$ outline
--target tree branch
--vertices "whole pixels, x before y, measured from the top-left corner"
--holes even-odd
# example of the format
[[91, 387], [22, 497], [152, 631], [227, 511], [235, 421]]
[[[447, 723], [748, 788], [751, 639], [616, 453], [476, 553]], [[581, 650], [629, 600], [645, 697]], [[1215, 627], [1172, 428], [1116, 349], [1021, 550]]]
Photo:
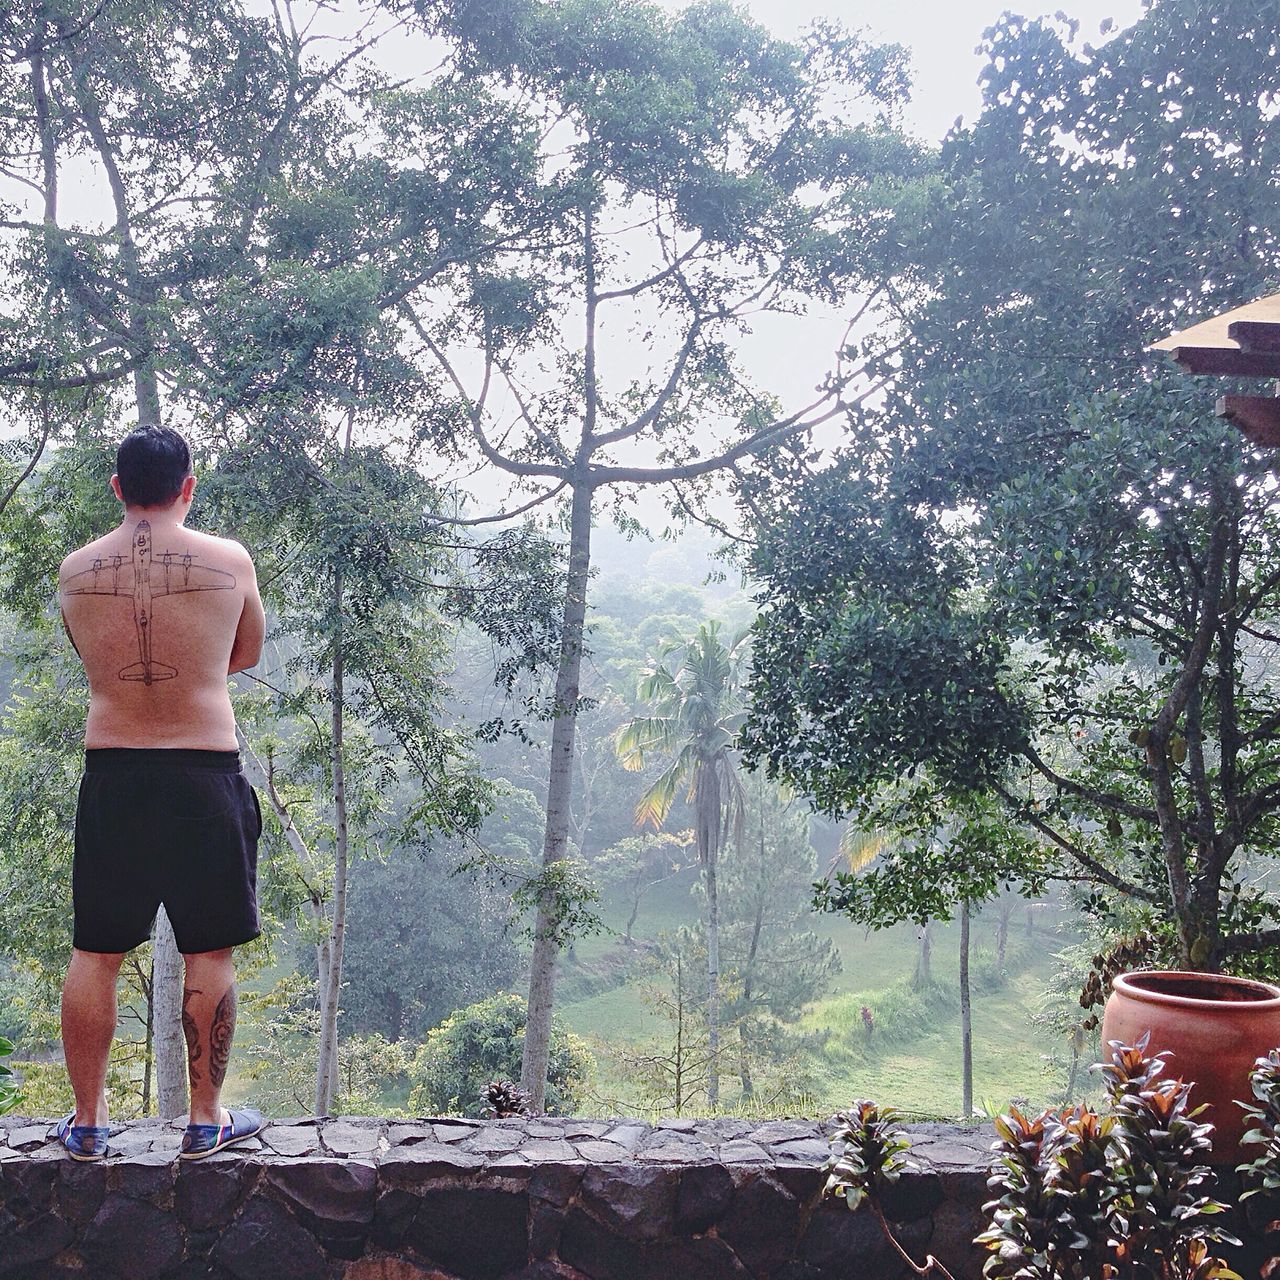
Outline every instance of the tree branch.
[[592, 437], [592, 446], [603, 447], [638, 434], [658, 419], [677, 389], [704, 322], [704, 318], [698, 315], [693, 322], [678, 352], [667, 382], [647, 409], [625, 426]]
[[1057, 787], [1106, 810], [1155, 825], [1159, 818], [1155, 810], [1085, 785], [1069, 777], [1060, 774], [1045, 762], [1033, 746], [1025, 745], [1021, 753], [1043, 777]]
[[1055, 845], [1088, 870], [1093, 879], [1102, 881], [1121, 893], [1155, 905], [1160, 905], [1160, 899], [1151, 891], [1127, 881], [1096, 860], [1026, 807], [1021, 800], [998, 784], [995, 789], [1013, 810], [1020, 820], [1026, 822]]

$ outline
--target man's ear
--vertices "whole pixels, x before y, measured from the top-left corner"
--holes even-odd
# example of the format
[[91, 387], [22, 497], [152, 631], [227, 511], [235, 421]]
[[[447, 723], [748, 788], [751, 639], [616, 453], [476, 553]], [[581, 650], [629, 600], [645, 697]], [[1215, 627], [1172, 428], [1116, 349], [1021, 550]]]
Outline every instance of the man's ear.
[[190, 474], [184, 480], [180, 492], [180, 496], [183, 502], [189, 504], [192, 502], [194, 493], [197, 483], [197, 479], [194, 474]]
[[116, 498], [122, 503], [125, 501], [123, 497], [118, 475], [113, 474], [110, 479], [110, 486]]

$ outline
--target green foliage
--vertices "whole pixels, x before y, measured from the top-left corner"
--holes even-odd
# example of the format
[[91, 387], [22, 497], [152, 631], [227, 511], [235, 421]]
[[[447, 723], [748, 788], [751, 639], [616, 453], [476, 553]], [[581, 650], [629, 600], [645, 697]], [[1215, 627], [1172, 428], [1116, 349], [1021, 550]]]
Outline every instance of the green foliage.
[[352, 883], [348, 907], [348, 937], [345, 955], [342, 1026], [357, 1034], [379, 1033], [392, 1040], [419, 1040], [456, 1008], [510, 984], [520, 962], [514, 941], [508, 932], [510, 901], [501, 891], [455, 870], [456, 858], [446, 849], [425, 848], [419, 852], [398, 848], [381, 861], [372, 859], [360, 865]]
[[14, 1082], [12, 1069], [2, 1060], [13, 1053], [14, 1047], [13, 1042], [0, 1035], [0, 1115], [15, 1108], [24, 1101], [24, 1093]]
[[703, 865], [715, 862], [731, 830], [741, 832], [743, 803], [735, 762], [736, 737], [743, 719], [738, 692], [741, 669], [746, 656], [744, 634], [722, 640], [718, 621], [701, 624], [693, 639], [671, 643], [643, 674], [637, 686], [637, 698], [652, 713], [635, 718], [620, 731], [617, 742], [618, 756], [627, 769], [639, 772], [656, 761], [664, 766], [647, 786], [636, 809], [636, 823], [660, 827], [683, 791], [694, 804], [697, 847]]
[[841, 1195], [851, 1211], [865, 1204], [871, 1208], [885, 1237], [915, 1274], [925, 1276], [936, 1273], [946, 1280], [954, 1280], [950, 1272], [931, 1255], [922, 1266], [915, 1264], [895, 1236], [886, 1215], [885, 1200], [903, 1173], [915, 1166], [906, 1154], [911, 1144], [900, 1124], [898, 1114], [891, 1108], [880, 1109], [873, 1101], [856, 1102], [851, 1112], [837, 1114], [837, 1127], [830, 1140], [831, 1154], [823, 1167], [827, 1174], [823, 1195]]
[[559, 948], [568, 945], [574, 939], [603, 931], [604, 926], [596, 908], [601, 896], [584, 866], [578, 860], [567, 858], [545, 864], [522, 880], [512, 891], [511, 898], [517, 911], [531, 915], [537, 913], [543, 924], [529, 924], [529, 934], [535, 938], [542, 937], [551, 941]]
[[[492, 1081], [518, 1077], [521, 1059], [527, 1007], [523, 999], [513, 994], [499, 994], [459, 1010], [430, 1031], [415, 1056], [408, 1072], [411, 1083], [410, 1106], [415, 1115], [448, 1114], [479, 1117], [484, 1114], [485, 1089]], [[581, 1039], [553, 1023], [546, 1103], [548, 1114], [571, 1114], [581, 1101], [592, 1064], [590, 1053]]]
[[[1267, 1056], [1258, 1059], [1251, 1070], [1250, 1079], [1255, 1103], [1244, 1108], [1251, 1126], [1242, 1138], [1244, 1144], [1261, 1146], [1262, 1150], [1254, 1159], [1237, 1167], [1244, 1185], [1242, 1200], [1262, 1196], [1262, 1220], [1268, 1222], [1263, 1232], [1268, 1236], [1274, 1236], [1278, 1225], [1275, 1213], [1276, 1192], [1280, 1190], [1280, 1049], [1274, 1049]], [[1260, 1272], [1264, 1276], [1274, 1273], [1280, 1255], [1274, 1253]]]
[[1250, 1082], [1255, 1104], [1244, 1107], [1250, 1126], [1241, 1140], [1243, 1144], [1262, 1146], [1262, 1150], [1253, 1160], [1239, 1166], [1247, 1185], [1245, 1197], [1280, 1190], [1280, 1047], [1256, 1061], [1250, 1073]]
[[708, 1085], [711, 1074], [712, 1057], [707, 1014], [706, 982], [698, 977], [706, 968], [705, 938], [686, 928], [662, 936], [650, 961], [650, 974], [640, 993], [645, 1006], [665, 1024], [662, 1030], [642, 1043], [616, 1050], [629, 1086], [639, 1091], [639, 1104], [624, 1103], [628, 1109], [648, 1108], [658, 1113], [679, 1116], [696, 1107], [705, 1112], [709, 1106]]
[[[313, 1108], [318, 1044], [319, 1016], [315, 977], [291, 970], [265, 990], [241, 989], [242, 1014], [234, 1059], [238, 1079], [249, 1083], [255, 1104], [271, 1115], [310, 1114]], [[338, 1069], [332, 1105], [333, 1114], [404, 1115], [414, 1046], [409, 1041], [391, 1041], [378, 1032], [362, 1033], [345, 1034], [338, 1046]]]
[[688, 867], [694, 833], [644, 832], [640, 835], [625, 837], [604, 851], [593, 862], [593, 867], [604, 887], [621, 895], [627, 903], [629, 912], [623, 932], [623, 942], [632, 942], [632, 933], [645, 894], [658, 884], [673, 877]]
[[837, 1114], [835, 1130], [830, 1139], [831, 1153], [824, 1167], [827, 1176], [824, 1195], [841, 1195], [850, 1209], [856, 1210], [870, 1197], [880, 1198], [914, 1165], [906, 1155], [911, 1144], [899, 1121], [898, 1113], [891, 1108], [880, 1109], [874, 1102], [864, 1100], [855, 1102], [851, 1111]]
[[1240, 1243], [1211, 1220], [1227, 1207], [1204, 1193], [1214, 1177], [1206, 1162], [1212, 1125], [1197, 1123], [1189, 1100], [1191, 1086], [1175, 1079], [1161, 1080], [1165, 1055], [1145, 1056], [1145, 1042], [1133, 1047], [1112, 1042], [1108, 1061], [1101, 1066], [1110, 1107], [1105, 1116], [1083, 1106], [1028, 1118], [1016, 1109], [996, 1119], [998, 1166], [988, 1185], [1000, 1195], [984, 1207], [992, 1223], [976, 1240], [991, 1252], [983, 1271], [994, 1280], [1091, 1280], [1099, 1275], [1161, 1280], [1241, 1280], [1209, 1250], [1214, 1243]]
[[[1150, 338], [1260, 294], [1274, 275], [1279, 150], [1265, 86], [1274, 57], [1271, 28], [1245, 1], [1157, 0], [1128, 31], [1095, 47], [1079, 43], [1071, 20], [1006, 17], [987, 34], [983, 113], [945, 142], [938, 173], [911, 191], [896, 223], [909, 280], [898, 365], [881, 408], [851, 420], [850, 442], [831, 456], [784, 448], [744, 476], [743, 507], [759, 533], [751, 559], [761, 590], [743, 757], [810, 794], [823, 809], [908, 835], [876, 877], [836, 887], [825, 904], [868, 922], [893, 912], [920, 919], [943, 893], [978, 901], [1003, 879], [1032, 891], [1048, 877], [1085, 877], [1098, 888], [1089, 910], [1119, 919], [1136, 900], [1153, 926], [1169, 928], [1182, 966], [1265, 963], [1280, 938], [1280, 904], [1239, 868], [1275, 847], [1280, 749], [1267, 729], [1280, 708], [1267, 668], [1280, 601], [1279, 542], [1269, 462], [1212, 413], [1212, 396], [1168, 365], [1143, 366]], [[978, 792], [994, 840], [949, 852], [920, 814], [966, 806]]]
[[809, 835], [809, 815], [798, 805], [786, 802], [764, 779], [754, 779], [748, 784], [743, 836], [725, 852], [720, 869], [720, 963], [728, 994], [724, 1003], [725, 1020], [736, 1025], [738, 1048], [727, 1052], [728, 1062], [735, 1058], [745, 1097], [749, 1099], [754, 1089], [754, 1073], [817, 1049], [812, 1036], [798, 1035], [793, 1026], [807, 1006], [824, 995], [842, 967], [834, 944], [807, 928], [810, 916], [809, 898], [816, 873], [816, 856]]

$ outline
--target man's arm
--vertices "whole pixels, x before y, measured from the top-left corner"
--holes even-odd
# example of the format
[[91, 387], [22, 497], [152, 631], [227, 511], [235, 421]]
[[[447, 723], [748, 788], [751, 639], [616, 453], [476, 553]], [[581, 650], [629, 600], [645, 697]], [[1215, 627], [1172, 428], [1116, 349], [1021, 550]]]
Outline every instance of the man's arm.
[[64, 630], [77, 656], [83, 659], [71, 629], [61, 602], [63, 583], [68, 571], [68, 564], [72, 557], [69, 555], [63, 559], [59, 567], [58, 575], [59, 585], [59, 610]]
[[60, 610], [63, 626], [66, 634], [73, 648], [78, 656], [82, 656], [77, 645], [64, 611]]
[[251, 560], [246, 554], [247, 583], [245, 597], [229, 661], [228, 675], [249, 669], [259, 663], [265, 634], [265, 613], [260, 599], [254, 568]]

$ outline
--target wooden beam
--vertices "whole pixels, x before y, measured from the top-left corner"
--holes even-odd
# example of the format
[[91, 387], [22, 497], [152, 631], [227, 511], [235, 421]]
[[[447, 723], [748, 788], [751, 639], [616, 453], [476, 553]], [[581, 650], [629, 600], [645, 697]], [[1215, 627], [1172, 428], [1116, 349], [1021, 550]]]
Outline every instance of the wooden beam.
[[1280, 377], [1280, 351], [1246, 351], [1223, 347], [1180, 346], [1172, 349], [1173, 358], [1185, 369], [1192, 374], [1247, 377]]
[[1234, 424], [1252, 443], [1265, 447], [1280, 446], [1280, 398], [1227, 395], [1217, 398], [1216, 414]]
[[1242, 351], [1253, 353], [1280, 353], [1280, 323], [1257, 321], [1237, 321], [1230, 324], [1227, 329], [1228, 338], [1239, 345]]

